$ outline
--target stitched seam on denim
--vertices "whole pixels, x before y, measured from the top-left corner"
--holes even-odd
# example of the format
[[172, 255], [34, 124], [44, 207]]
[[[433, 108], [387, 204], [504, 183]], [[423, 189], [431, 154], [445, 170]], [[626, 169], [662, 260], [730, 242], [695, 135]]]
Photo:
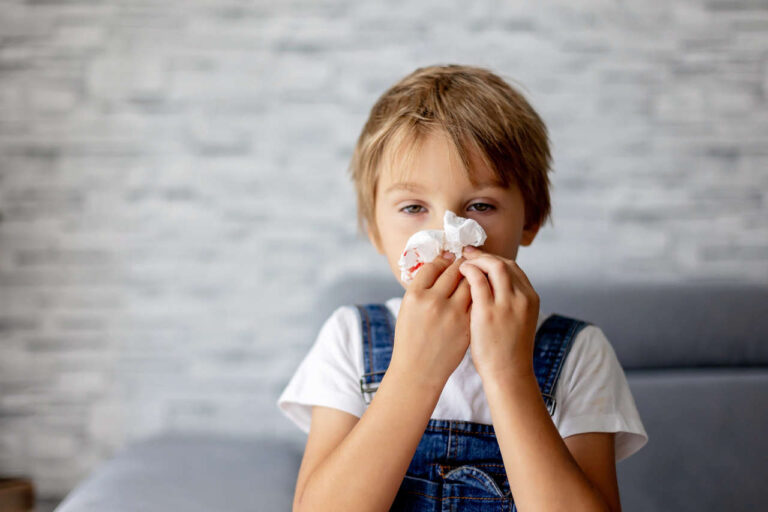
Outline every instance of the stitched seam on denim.
[[[445, 470], [448, 469], [448, 473], [449, 472], [463, 465], [471, 465], [475, 467], [485, 469], [487, 473], [504, 477], [505, 483], [508, 484], [507, 474], [503, 465], [502, 464], [478, 463], [466, 463], [468, 464], [454, 465], [442, 464], [438, 464], [438, 473], [443, 479], [447, 473]], [[501, 471], [490, 469], [492, 467], [499, 467], [503, 469]]]
[[375, 362], [373, 352], [373, 348], [374, 342], [372, 333], [371, 322], [368, 312], [366, 307], [365, 311], [366, 319], [366, 326], [368, 335], [367, 342], [368, 340], [369, 363], [371, 372], [375, 369]]
[[417, 495], [433, 499], [442, 501], [454, 499], [475, 500], [501, 500], [505, 501], [511, 499], [506, 497], [475, 497], [457, 496], [441, 497], [430, 495], [416, 491], [406, 490], [402, 492], [409, 494]]
[[553, 396], [554, 389], [558, 379], [564, 360], [564, 355], [566, 347], [570, 345], [574, 331], [578, 323], [574, 321], [570, 323], [568, 330], [561, 340], [558, 349], [557, 357], [554, 362], [554, 366], [550, 375], [550, 382], [548, 382], [548, 388], [547, 393], [551, 396]]
[[574, 321], [572, 324], [567, 337], [565, 338], [564, 342], [561, 346], [561, 354], [557, 365], [555, 377], [553, 381], [549, 393], [554, 397], [554, 391], [559, 379], [560, 374], [564, 365], [567, 356], [573, 343], [575, 336], [577, 336], [580, 331], [589, 324], [582, 321]]
[[568, 330], [563, 337], [558, 336], [559, 345], [557, 348], [557, 353], [554, 359], [547, 359], [547, 362], [552, 364], [546, 377], [543, 394], [549, 396], [552, 402], [555, 403], [554, 394], [554, 389], [558, 380], [565, 358], [573, 341], [574, 331], [584, 322], [557, 314], [553, 314], [548, 318], [554, 318], [555, 322], [559, 322], [563, 319], [569, 321], [569, 325]]
[[498, 500], [505, 501], [512, 499], [507, 497], [479, 497], [457, 496], [450, 496], [446, 497], [441, 498], [442, 501], [454, 499], [471, 500], [487, 500], [485, 501], [491, 500], [500, 501]]
[[372, 372], [364, 373], [363, 375], [367, 376], [371, 376], [375, 375], [384, 374], [387, 372], [385, 371], [376, 371]]
[[[473, 466], [494, 467], [504, 467], [504, 465], [503, 464], [485, 463], [480, 462], [476, 463], [472, 463]], [[442, 465], [446, 467], [451, 467], [448, 465]], [[461, 467], [461, 465], [457, 466], [456, 466], [453, 468], [457, 467]]]
[[[369, 384], [367, 377], [373, 371], [372, 348], [372, 343], [369, 325], [368, 316], [364, 306], [357, 305], [357, 308], [360, 313], [362, 337], [363, 338], [364, 348], [363, 354], [364, 368], [363, 379], [366, 384]], [[366, 351], [368, 354], [368, 358], [365, 357]]]
[[[535, 347], [539, 347], [541, 342], [550, 339], [547, 333], [550, 329], [550, 325], [557, 322], [560, 315], [552, 312], [537, 329], [535, 340]], [[539, 384], [540, 378], [537, 374], [536, 379], [541, 391], [542, 395], [550, 395], [548, 388], [549, 379], [551, 376], [551, 372], [550, 357], [543, 357], [549, 353], [549, 346], [545, 344], [545, 349], [539, 361], [542, 361], [545, 368], [549, 370], [548, 372], [540, 377], [545, 381]], [[544, 403], [548, 405], [548, 401], [546, 397], [543, 396]]]
[[[562, 364], [562, 353], [565, 342], [568, 338], [568, 335], [563, 336], [560, 330], [556, 330], [557, 349], [554, 358], [547, 358], [547, 362], [549, 369], [542, 394], [544, 395], [544, 400], [550, 415], [553, 415], [556, 406], [553, 392], [559, 370]], [[557, 315], [558, 321], [566, 318], [560, 315]], [[571, 324], [569, 330], [574, 326]]]
[[[447, 426], [450, 424], [454, 431], [463, 432], [478, 432], [496, 434], [493, 425], [473, 422], [465, 420], [454, 420], [434, 419], [430, 419], [425, 429], [444, 429], [443, 424]], [[469, 425], [469, 429], [465, 428]], [[462, 427], [463, 424], [466, 427]]]
[[[553, 378], [555, 371], [556, 373], [557, 358], [562, 347], [563, 341], [560, 330], [553, 330], [553, 332], [557, 341], [557, 353], [554, 358], [548, 356], [545, 363], [549, 366], [542, 392], [552, 397]], [[563, 317], [560, 315], [553, 315], [553, 323], [557, 324]], [[546, 350], [548, 354], [552, 351], [549, 345]], [[551, 327], [547, 326], [550, 330]]]
[[[459, 425], [480, 426], [485, 429], [493, 430], [493, 425], [481, 423], [474, 422], [467, 420], [457, 420], [453, 419], [449, 420], [439, 419], [430, 419], [429, 425], [430, 423], [433, 424], [438, 422], [449, 423], [453, 424], [454, 427], [458, 427]], [[461, 430], [463, 429], [457, 428], [455, 430]]]
[[434, 500], [440, 500], [441, 498], [442, 497], [430, 495], [416, 491], [406, 490], [405, 490], [401, 492], [403, 492], [407, 494], [411, 494], [425, 497], [430, 498]]
[[[468, 474], [466, 475], [474, 479], [484, 485], [488, 483], [488, 482], [479, 478], [470, 472], [469, 472], [465, 474]], [[499, 487], [498, 484], [491, 479], [494, 489], [499, 492], [498, 493], [501, 497], [504, 494]]]
[[367, 403], [367, 401], [364, 390], [366, 382], [365, 374], [367, 373], [368, 365], [366, 359], [366, 344], [364, 326], [365, 326], [364, 319], [364, 314], [362, 310], [362, 306], [356, 303], [355, 306], [361, 331], [361, 341], [362, 345], [361, 356], [363, 367], [363, 374], [360, 378], [360, 389], [363, 400]]
[[[496, 438], [495, 434], [491, 433], [478, 432], [466, 431], [453, 431], [458, 435], [471, 435], [481, 437], [489, 437]], [[443, 427], [428, 427], [427, 430], [438, 431], [444, 431], [449, 430], [449, 428]]]
[[451, 427], [451, 423], [449, 422], [448, 432], [447, 445], [447, 449], [446, 451], [448, 460], [452, 460], [451, 445], [452, 436]]

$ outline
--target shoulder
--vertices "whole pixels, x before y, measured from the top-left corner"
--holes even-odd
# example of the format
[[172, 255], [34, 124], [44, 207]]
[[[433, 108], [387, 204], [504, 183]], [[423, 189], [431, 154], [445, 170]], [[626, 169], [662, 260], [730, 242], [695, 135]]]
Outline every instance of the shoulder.
[[[359, 374], [363, 374], [362, 351], [362, 337], [363, 315], [360, 310], [365, 308], [366, 304], [348, 304], [337, 307], [330, 315], [321, 328], [316, 343], [317, 350], [334, 352], [336, 356], [347, 360], [357, 369]], [[391, 314], [390, 321], [395, 322], [399, 309], [401, 297], [393, 297], [385, 302], [374, 305], [381, 306]]]
[[[566, 334], [571, 335], [574, 331], [576, 334], [574, 340], [579, 337], [583, 337], [583, 331], [590, 327], [595, 327], [593, 323], [588, 320], [556, 313], [540, 313], [537, 330], [551, 334], [555, 334], [554, 338], [562, 339]], [[541, 336], [542, 342], [545, 342], [554, 336]]]
[[586, 432], [616, 432], [616, 461], [626, 458], [641, 448], [648, 439], [623, 369], [610, 342], [602, 329], [594, 324], [588, 324], [578, 333], [564, 362], [555, 395], [559, 404], [553, 419], [563, 437]]
[[394, 297], [383, 303], [359, 304], [349, 304], [340, 306], [334, 310], [324, 325], [320, 335], [328, 339], [323, 339], [323, 346], [332, 347], [341, 352], [337, 355], [342, 356], [353, 364], [359, 375], [363, 375], [363, 335], [362, 331], [363, 325], [363, 314], [360, 309], [366, 310], [365, 305], [383, 306], [383, 310], [388, 311], [390, 315], [388, 321], [392, 323], [392, 329], [398, 314], [402, 297]]
[[374, 311], [378, 313], [387, 311], [391, 324], [395, 324], [399, 309], [402, 301], [402, 297], [393, 297], [382, 303], [369, 303], [349, 304], [338, 307], [331, 315], [328, 321], [334, 323], [337, 330], [342, 334], [358, 343], [358, 345], [362, 338], [361, 327], [363, 321], [361, 309], [369, 312]]
[[558, 395], [563, 398], [577, 390], [597, 386], [604, 386], [608, 383], [613, 383], [624, 378], [623, 369], [609, 340], [601, 328], [593, 323], [573, 317], [565, 317], [559, 314], [561, 318], [583, 322], [580, 329], [574, 337], [563, 362], [557, 387]]
[[359, 387], [359, 379], [362, 372], [362, 350], [359, 346], [359, 329], [356, 318], [357, 314], [354, 306], [340, 306], [331, 313], [321, 327], [313, 344], [299, 365], [278, 399], [277, 404], [283, 413], [305, 432], [310, 432], [312, 406], [323, 406], [338, 409], [360, 417], [364, 410], [365, 406]]
[[337, 307], [330, 315], [325, 323], [335, 323], [337, 328], [348, 331], [350, 327], [358, 327], [357, 331], [359, 334], [359, 326], [361, 321], [360, 312], [360, 308], [367, 306], [383, 306], [396, 318], [399, 311], [399, 307], [402, 301], [402, 297], [394, 297], [382, 303], [370, 303], [348, 304]]
[[360, 343], [360, 323], [358, 310], [355, 305], [343, 305], [336, 308], [324, 322], [318, 333], [314, 349], [326, 352], [332, 352], [350, 361], [355, 361], [355, 354], [360, 352], [356, 348]]
[[[593, 360], [596, 356], [614, 351], [601, 329], [590, 321], [571, 316], [554, 313], [541, 315], [537, 329], [536, 349], [543, 351], [554, 351], [565, 350], [565, 357], [561, 363], [562, 367], [559, 381], [571, 373], [567, 370], [571, 370], [587, 361]], [[563, 342], [571, 337], [569, 345]]]
[[360, 322], [356, 305], [348, 304], [337, 307], [329, 316], [325, 322], [321, 331], [324, 329], [337, 336], [345, 337], [349, 337], [351, 331]]
[[601, 328], [590, 322], [586, 322], [573, 339], [567, 356], [563, 364], [562, 376], [566, 378], [565, 384], [570, 388], [574, 383], [574, 379], [590, 369], [616, 367], [621, 368], [615, 353], [610, 342]]

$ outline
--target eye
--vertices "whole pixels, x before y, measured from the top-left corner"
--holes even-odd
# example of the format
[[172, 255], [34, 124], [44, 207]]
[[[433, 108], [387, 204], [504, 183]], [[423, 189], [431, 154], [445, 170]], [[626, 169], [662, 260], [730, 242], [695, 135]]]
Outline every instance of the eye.
[[408, 209], [415, 208], [422, 208], [422, 205], [412, 204], [404, 207], [399, 211], [403, 211], [408, 214], [416, 214], [421, 212], [410, 210]]
[[475, 211], [481, 212], [481, 213], [489, 211], [495, 208], [495, 207], [489, 204], [485, 203], [481, 203], [477, 202], [479, 203], [473, 203], [470, 207], [470, 208], [474, 206], [479, 206], [482, 208], [478, 210], [476, 209]]

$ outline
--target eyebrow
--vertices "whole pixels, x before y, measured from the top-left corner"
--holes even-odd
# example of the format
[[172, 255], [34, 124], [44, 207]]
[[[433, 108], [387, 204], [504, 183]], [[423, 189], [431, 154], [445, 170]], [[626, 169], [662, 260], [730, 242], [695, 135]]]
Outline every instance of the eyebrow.
[[399, 182], [401, 183], [396, 183], [389, 187], [384, 193], [388, 193], [397, 190], [405, 190], [409, 191], [416, 192], [424, 190], [424, 188], [420, 185], [415, 183], [405, 182]]
[[[424, 187], [416, 183], [408, 182], [400, 182], [392, 185], [386, 189], [385, 193], [389, 193], [396, 190], [404, 190], [414, 192], [419, 192], [424, 190]], [[501, 184], [494, 182], [485, 182], [477, 184], [479, 189], [494, 188], [502, 188]]]

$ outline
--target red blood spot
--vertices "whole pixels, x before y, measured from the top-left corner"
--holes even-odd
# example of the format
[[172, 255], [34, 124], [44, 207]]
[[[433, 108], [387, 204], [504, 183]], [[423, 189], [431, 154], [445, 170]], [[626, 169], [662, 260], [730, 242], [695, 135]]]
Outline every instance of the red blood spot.
[[419, 268], [424, 265], [424, 264], [423, 260], [422, 262], [419, 262], [413, 266], [408, 269], [408, 273], [412, 273]]

